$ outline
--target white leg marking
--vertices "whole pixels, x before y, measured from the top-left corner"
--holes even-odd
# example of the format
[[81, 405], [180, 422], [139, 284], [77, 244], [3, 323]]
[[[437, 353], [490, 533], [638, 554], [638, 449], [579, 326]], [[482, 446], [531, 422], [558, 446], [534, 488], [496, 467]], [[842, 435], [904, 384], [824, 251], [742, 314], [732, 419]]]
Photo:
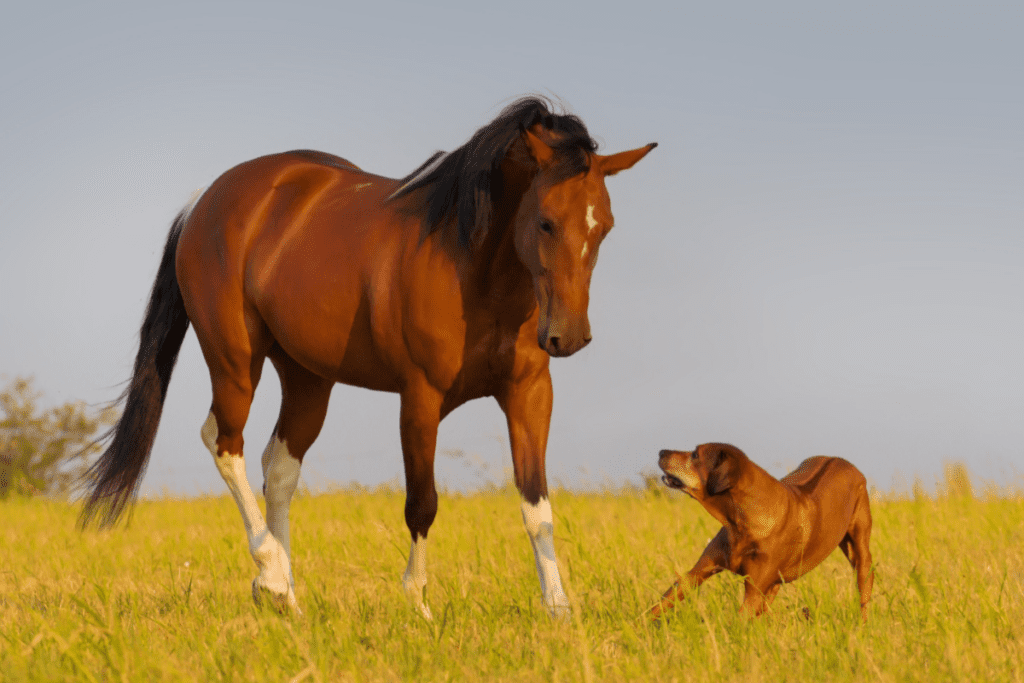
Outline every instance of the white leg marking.
[[[291, 455], [285, 443], [274, 434], [269, 441], [262, 457], [262, 464], [265, 482], [264, 489], [267, 513], [267, 523], [271, 534], [279, 541], [290, 561], [289, 518], [290, 503], [298, 483], [301, 463]], [[289, 575], [290, 586], [294, 589], [294, 577]]]
[[218, 454], [216, 444], [218, 432], [215, 418], [211, 412], [201, 431], [204, 442], [213, 455], [217, 468], [232, 494], [242, 516], [248, 540], [250, 552], [260, 572], [253, 584], [254, 597], [258, 598], [258, 589], [265, 589], [297, 612], [298, 607], [290, 581], [290, 563], [285, 549], [268, 528], [246, 477], [244, 456], [228, 453]]
[[422, 616], [428, 620], [432, 620], [432, 615], [424, 600], [425, 587], [427, 583], [426, 562], [426, 538], [418, 535], [412, 541], [408, 565], [402, 579], [404, 590]]
[[535, 506], [524, 500], [521, 504], [524, 525], [531, 541], [533, 548], [545, 606], [554, 615], [562, 615], [568, 612], [569, 603], [562, 587], [553, 544], [553, 518], [550, 504], [547, 498], [542, 497]]

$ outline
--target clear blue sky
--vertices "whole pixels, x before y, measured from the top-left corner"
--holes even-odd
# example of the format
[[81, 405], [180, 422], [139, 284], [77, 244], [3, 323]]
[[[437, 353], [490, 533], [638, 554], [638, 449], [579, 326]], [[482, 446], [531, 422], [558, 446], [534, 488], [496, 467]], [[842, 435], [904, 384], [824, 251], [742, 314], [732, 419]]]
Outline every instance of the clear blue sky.
[[[32, 374], [49, 401], [109, 401], [130, 373], [141, 317], [170, 220], [194, 192], [243, 159], [293, 148], [316, 148], [339, 154], [376, 173], [402, 176], [436, 150], [457, 147], [513, 97], [530, 92], [555, 94], [583, 118], [608, 153], [657, 140], [659, 148], [635, 168], [608, 181], [617, 225], [602, 250], [591, 292], [592, 345], [572, 358], [553, 361], [555, 408], [548, 454], [549, 480], [573, 487], [632, 481], [655, 466], [657, 449], [717, 440], [733, 442], [778, 476], [811, 454], [841, 454], [886, 489], [897, 473], [933, 482], [945, 460], [963, 460], [982, 478], [1005, 481], [1024, 472], [1024, 40], [1024, 4], [980, 3], [956, 9], [929, 3], [708, 3], [161, 3], [17, 3], [4, 9], [0, 41], [0, 374]], [[401, 481], [397, 397], [337, 386], [324, 432], [306, 457], [306, 483]], [[222, 493], [225, 489], [198, 435], [211, 401], [207, 371], [190, 332], [174, 377], [143, 492]], [[510, 465], [503, 417], [492, 400], [462, 407], [441, 425], [438, 476], [454, 488], [499, 480]], [[250, 478], [259, 489], [259, 456], [277, 417], [277, 376], [266, 372], [246, 433]]]

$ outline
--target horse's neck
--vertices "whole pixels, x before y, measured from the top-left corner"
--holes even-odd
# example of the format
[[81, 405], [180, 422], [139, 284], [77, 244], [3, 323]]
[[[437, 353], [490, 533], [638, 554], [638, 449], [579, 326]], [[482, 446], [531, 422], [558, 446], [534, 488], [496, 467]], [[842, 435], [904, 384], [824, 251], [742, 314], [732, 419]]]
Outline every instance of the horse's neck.
[[512, 225], [495, 222], [479, 246], [469, 248], [471, 261], [468, 284], [476, 294], [511, 313], [517, 309], [524, 319], [529, 316], [536, 305], [532, 279], [529, 272], [520, 260], [515, 249]]
[[479, 296], [486, 305], [500, 309], [503, 317], [521, 317], [524, 322], [533, 312], [536, 302], [531, 275], [519, 258], [515, 246], [514, 218], [517, 213], [521, 192], [510, 203], [507, 196], [493, 207], [492, 221], [487, 232], [478, 244], [469, 246], [466, 254], [469, 259], [467, 284], [475, 295]]

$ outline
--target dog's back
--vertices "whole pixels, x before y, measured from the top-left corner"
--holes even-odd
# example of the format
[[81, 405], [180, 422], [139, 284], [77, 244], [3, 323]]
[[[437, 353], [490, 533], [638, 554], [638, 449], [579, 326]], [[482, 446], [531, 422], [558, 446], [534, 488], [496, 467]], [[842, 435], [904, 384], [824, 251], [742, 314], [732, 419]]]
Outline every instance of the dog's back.
[[835, 484], [843, 488], [853, 488], [860, 484], [866, 486], [866, 479], [856, 467], [842, 458], [826, 456], [815, 456], [806, 459], [792, 472], [783, 477], [781, 481], [806, 493], [810, 493], [822, 483], [826, 486], [833, 486], [830, 481], [822, 482], [823, 478], [837, 478]]
[[823, 561], [846, 537], [857, 517], [866, 517], [863, 521], [870, 527], [870, 513], [865, 476], [848, 461], [838, 457], [816, 456], [805, 460], [792, 472], [781, 479], [781, 483], [792, 490], [801, 511], [800, 517], [807, 522], [801, 525], [805, 537], [797, 558], [779, 558], [782, 572], [787, 580], [793, 580]]

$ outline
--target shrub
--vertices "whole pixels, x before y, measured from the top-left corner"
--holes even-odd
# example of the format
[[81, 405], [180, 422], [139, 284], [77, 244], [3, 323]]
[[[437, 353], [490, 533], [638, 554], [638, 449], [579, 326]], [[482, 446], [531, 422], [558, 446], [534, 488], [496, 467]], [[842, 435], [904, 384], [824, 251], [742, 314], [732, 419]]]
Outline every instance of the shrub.
[[40, 412], [37, 401], [43, 395], [32, 388], [32, 378], [18, 377], [0, 393], [0, 500], [13, 495], [30, 495], [42, 493], [54, 496], [66, 496], [87, 465], [88, 457], [96, 451], [95, 434], [101, 426], [113, 424], [116, 419], [116, 411], [111, 407], [90, 415], [84, 402], [72, 402]]

